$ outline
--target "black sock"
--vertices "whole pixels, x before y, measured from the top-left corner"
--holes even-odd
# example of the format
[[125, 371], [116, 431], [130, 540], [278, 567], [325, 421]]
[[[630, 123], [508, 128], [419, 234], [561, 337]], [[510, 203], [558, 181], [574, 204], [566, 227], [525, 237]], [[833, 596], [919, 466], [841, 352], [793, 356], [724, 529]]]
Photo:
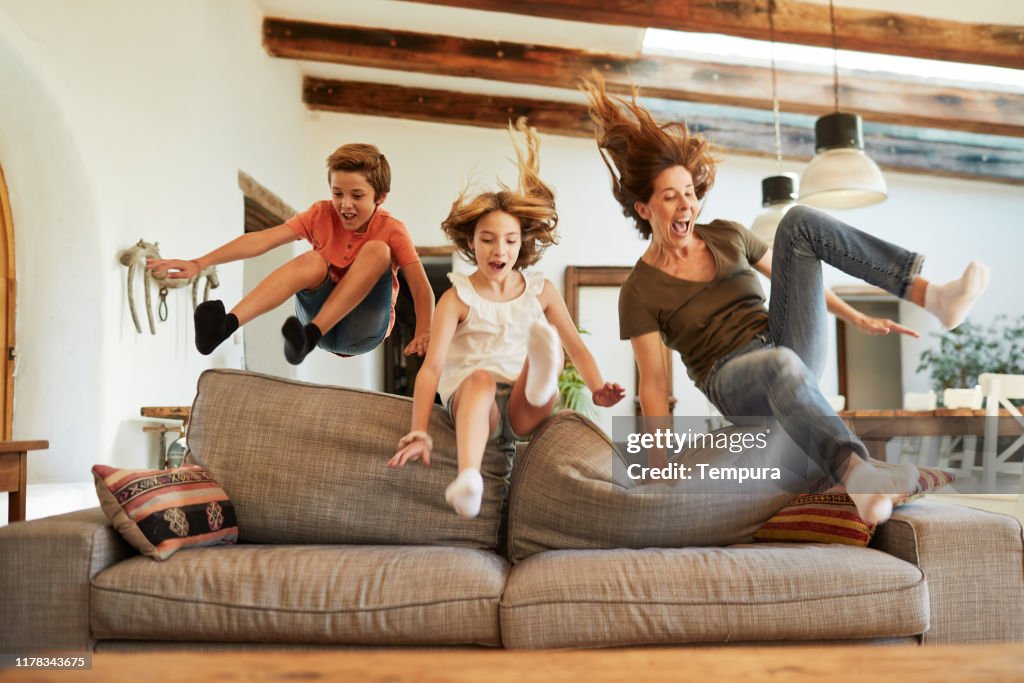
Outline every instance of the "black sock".
[[303, 326], [296, 316], [290, 316], [282, 327], [282, 334], [285, 340], [284, 349], [285, 356], [288, 362], [294, 365], [300, 364], [309, 353], [314, 349], [321, 338], [322, 334], [318, 327], [311, 322]]
[[196, 348], [202, 355], [208, 355], [239, 328], [238, 318], [233, 314], [225, 314], [225, 310], [222, 300], [212, 300], [201, 303], [197, 306], [194, 313], [195, 337]]

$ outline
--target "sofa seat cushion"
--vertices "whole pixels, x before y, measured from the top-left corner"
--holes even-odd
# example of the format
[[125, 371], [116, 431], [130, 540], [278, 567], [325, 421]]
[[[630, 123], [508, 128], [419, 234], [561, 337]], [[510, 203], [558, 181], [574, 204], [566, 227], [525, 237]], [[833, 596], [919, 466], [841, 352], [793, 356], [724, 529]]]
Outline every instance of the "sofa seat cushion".
[[217, 369], [205, 371], [200, 377], [187, 435], [192, 458], [211, 473], [233, 502], [242, 543], [436, 545], [496, 549], [509, 469], [508, 459], [492, 446], [485, 453], [482, 465], [484, 492], [480, 514], [472, 520], [458, 516], [444, 500], [445, 487], [458, 475], [454, 430], [445, 410], [435, 405], [428, 428], [435, 445], [429, 467], [416, 462], [397, 470], [386, 465], [411, 423], [412, 399], [380, 393], [306, 383], [242, 371]]
[[720, 548], [554, 551], [534, 555], [513, 567], [501, 603], [501, 633], [506, 648], [569, 648], [747, 641], [797, 641], [889, 638], [920, 635], [930, 626], [927, 586], [920, 568], [873, 549], [821, 544], [759, 544]]
[[509, 568], [506, 560], [488, 551], [420, 546], [265, 546], [241, 545], [183, 550], [160, 564], [140, 556], [114, 565], [93, 578], [91, 590], [91, 629], [95, 638], [188, 641], [365, 644], [371, 645], [468, 644], [499, 646], [498, 604]]

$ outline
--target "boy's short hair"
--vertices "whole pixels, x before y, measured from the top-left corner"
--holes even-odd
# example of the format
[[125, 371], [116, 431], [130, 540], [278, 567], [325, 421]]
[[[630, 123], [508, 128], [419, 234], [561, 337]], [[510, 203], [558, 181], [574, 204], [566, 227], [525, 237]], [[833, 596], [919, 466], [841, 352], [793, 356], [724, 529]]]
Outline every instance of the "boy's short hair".
[[391, 177], [390, 165], [384, 156], [375, 145], [361, 143], [351, 143], [339, 147], [327, 158], [328, 182], [330, 182], [330, 174], [335, 171], [356, 172], [362, 173], [374, 190], [376, 198], [390, 191]]

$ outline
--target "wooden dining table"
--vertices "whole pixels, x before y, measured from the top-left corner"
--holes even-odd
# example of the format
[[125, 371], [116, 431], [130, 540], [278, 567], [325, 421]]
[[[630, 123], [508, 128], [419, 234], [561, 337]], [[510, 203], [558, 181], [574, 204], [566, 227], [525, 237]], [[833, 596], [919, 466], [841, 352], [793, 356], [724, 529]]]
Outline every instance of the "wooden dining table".
[[[954, 436], [975, 436], [983, 439], [985, 432], [986, 410], [958, 409], [936, 409], [932, 410], [845, 410], [838, 413], [851, 430], [863, 441], [871, 457], [880, 460], [886, 460], [886, 446], [891, 439], [899, 437]], [[998, 436], [1019, 436], [1024, 434], [1024, 427], [1009, 411], [1002, 410], [998, 419]]]

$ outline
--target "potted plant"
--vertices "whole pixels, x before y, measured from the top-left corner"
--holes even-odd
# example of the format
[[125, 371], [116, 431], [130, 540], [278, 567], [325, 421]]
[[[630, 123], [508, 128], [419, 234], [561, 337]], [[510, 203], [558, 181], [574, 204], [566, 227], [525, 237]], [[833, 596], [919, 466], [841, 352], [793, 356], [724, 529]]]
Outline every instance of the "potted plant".
[[966, 321], [953, 330], [941, 334], [933, 333], [939, 340], [938, 346], [928, 349], [921, 354], [917, 372], [928, 371], [932, 381], [932, 386], [938, 393], [947, 388], [969, 388], [978, 384], [978, 376], [983, 373], [1024, 374], [1024, 315], [1013, 318], [1003, 314], [998, 316], [987, 326]]
[[[567, 359], [565, 365], [558, 378], [558, 398], [556, 402], [556, 410], [574, 410], [594, 420], [597, 416], [597, 411], [590, 397], [588, 389], [577, 368]], [[585, 330], [578, 328], [580, 334], [590, 334]]]

